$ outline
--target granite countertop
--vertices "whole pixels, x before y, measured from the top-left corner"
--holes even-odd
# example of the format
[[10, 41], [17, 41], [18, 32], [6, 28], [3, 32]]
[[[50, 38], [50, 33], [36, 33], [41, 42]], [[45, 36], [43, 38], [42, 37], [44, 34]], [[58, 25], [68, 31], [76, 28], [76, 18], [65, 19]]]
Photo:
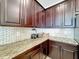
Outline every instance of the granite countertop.
[[55, 41], [66, 43], [74, 45], [78, 45], [78, 43], [74, 40], [65, 38], [55, 37], [49, 36], [51, 37], [45, 37], [34, 39], [28, 39], [21, 41], [9, 44], [5, 45], [1, 45], [0, 48], [0, 59], [11, 59], [16, 56], [30, 49], [35, 46], [40, 44], [45, 41], [49, 39]]
[[58, 37], [54, 37], [50, 36], [49, 39], [55, 41], [64, 43], [69, 44], [76, 46], [78, 45], [78, 42], [73, 39], [67, 38]]

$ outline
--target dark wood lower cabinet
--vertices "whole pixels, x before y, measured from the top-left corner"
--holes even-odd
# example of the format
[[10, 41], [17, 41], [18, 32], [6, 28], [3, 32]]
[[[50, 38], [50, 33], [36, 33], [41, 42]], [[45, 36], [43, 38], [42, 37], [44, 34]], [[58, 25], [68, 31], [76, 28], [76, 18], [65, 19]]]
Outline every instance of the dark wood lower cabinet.
[[50, 45], [49, 48], [50, 48], [49, 51], [49, 57], [51, 57], [53, 59], [60, 59], [60, 47], [56, 45]]
[[63, 49], [61, 50], [62, 54], [62, 59], [75, 59], [75, 51], [67, 50], [68, 49]]
[[49, 41], [49, 57], [51, 57], [53, 59], [78, 59], [78, 49], [77, 48], [79, 47], [76, 46], [64, 43], [57, 42], [53, 41]]
[[63, 45], [62, 43], [61, 48], [61, 59], [78, 59], [77, 55], [78, 49], [77, 50], [78, 47], [73, 45], [65, 44]]
[[25, 52], [19, 55], [12, 59], [48, 59], [46, 58], [51, 59], [79, 59], [78, 57], [79, 51], [78, 52], [79, 46], [76, 46], [69, 44], [59, 42], [48, 40], [40, 44]]

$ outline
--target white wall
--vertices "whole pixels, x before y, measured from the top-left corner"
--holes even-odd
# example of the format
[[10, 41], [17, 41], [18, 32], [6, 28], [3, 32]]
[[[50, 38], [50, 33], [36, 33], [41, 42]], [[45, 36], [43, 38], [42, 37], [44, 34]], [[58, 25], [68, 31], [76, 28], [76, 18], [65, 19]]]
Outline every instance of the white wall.
[[[31, 39], [30, 38], [32, 32], [32, 28], [28, 28], [18, 27], [4, 27], [0, 26], [0, 45], [1, 45], [14, 42], [27, 39]], [[37, 32], [40, 33], [44, 32], [45, 33], [49, 33], [50, 36], [61, 37], [73, 39], [74, 38], [74, 34], [72, 33], [74, 33], [74, 29], [68, 28], [69, 29], [65, 28], [66, 29], [62, 28], [62, 29], [57, 28], [59, 29], [55, 28], [50, 28], [52, 29], [44, 28], [37, 28]]]

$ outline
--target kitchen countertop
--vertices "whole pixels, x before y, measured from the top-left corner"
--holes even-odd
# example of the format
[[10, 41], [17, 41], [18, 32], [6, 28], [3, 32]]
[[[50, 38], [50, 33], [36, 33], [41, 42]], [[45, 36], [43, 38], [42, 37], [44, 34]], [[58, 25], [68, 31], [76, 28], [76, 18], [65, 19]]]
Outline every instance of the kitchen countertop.
[[45, 41], [49, 39], [55, 41], [61, 42], [74, 45], [77, 46], [78, 44], [75, 40], [66, 38], [55, 37], [49, 36], [51, 37], [46, 37], [45, 35], [45, 37], [34, 39], [28, 39], [21, 41], [9, 44], [3, 45], [0, 46], [0, 59], [11, 59], [16, 56], [30, 49], [35, 46], [40, 44]]
[[66, 38], [60, 37], [54, 37], [50, 36], [49, 39], [55, 41], [64, 43], [69, 44], [76, 46], [78, 45], [78, 42], [73, 39]]

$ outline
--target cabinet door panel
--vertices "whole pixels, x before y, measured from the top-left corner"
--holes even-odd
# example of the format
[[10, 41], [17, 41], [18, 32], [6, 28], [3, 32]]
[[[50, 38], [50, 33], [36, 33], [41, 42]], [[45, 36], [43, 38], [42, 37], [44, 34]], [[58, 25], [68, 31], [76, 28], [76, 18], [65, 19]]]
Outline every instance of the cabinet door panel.
[[65, 49], [62, 49], [62, 59], [74, 59], [75, 58], [75, 54], [74, 51], [69, 50]]
[[[24, 2], [25, 6], [24, 4], [24, 10], [22, 11], [24, 16], [25, 24], [25, 26], [30, 27], [34, 26], [33, 25], [32, 17], [33, 15], [34, 10], [33, 6], [35, 5], [31, 5], [35, 2], [33, 0], [25, 0], [25, 4]], [[28, 3], [26, 2], [28, 1]]]
[[3, 10], [3, 14], [4, 12], [3, 16], [4, 16], [1, 20], [2, 23], [0, 24], [5, 25], [20, 25], [21, 24], [20, 21], [21, 21], [19, 17], [20, 16], [19, 11], [20, 13], [20, 0], [4, 0], [3, 3], [3, 7], [4, 5]]
[[55, 45], [50, 45], [49, 48], [49, 56], [53, 59], [60, 59], [60, 47]]
[[39, 4], [35, 2], [35, 27], [42, 27], [43, 26], [42, 19], [43, 21], [43, 16], [42, 18], [43, 15], [43, 11], [42, 13], [43, 9]]
[[63, 19], [60, 19], [60, 5], [56, 5], [58, 6], [55, 6], [55, 27], [61, 27], [61, 20]]
[[51, 28], [52, 26], [52, 8], [48, 9], [46, 11], [46, 26], [47, 28]]
[[72, 1], [70, 0], [68, 1], [66, 1], [64, 5], [64, 27], [74, 27], [75, 23], [74, 25], [74, 20], [72, 10], [73, 10], [72, 7]]
[[8, 0], [6, 1], [7, 5], [7, 10], [6, 14], [7, 12], [7, 17], [6, 22], [8, 22], [13, 23], [11, 22], [15, 23], [19, 23], [19, 4], [20, 0], [16, 1], [18, 0]]
[[39, 14], [39, 24], [41, 28], [45, 28], [45, 12], [43, 11], [42, 10]]

